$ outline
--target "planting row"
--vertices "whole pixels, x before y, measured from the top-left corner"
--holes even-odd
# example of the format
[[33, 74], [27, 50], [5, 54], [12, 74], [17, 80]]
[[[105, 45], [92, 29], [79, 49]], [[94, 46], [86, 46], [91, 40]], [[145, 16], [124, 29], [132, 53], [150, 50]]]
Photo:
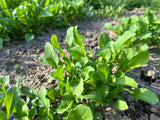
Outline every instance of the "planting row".
[[[43, 64], [52, 66], [53, 70], [50, 73], [50, 79], [47, 81], [57, 80], [58, 84], [55, 88], [51, 88], [47, 90], [43, 86], [36, 94], [33, 87], [29, 88], [24, 86], [20, 86], [20, 82], [22, 81], [24, 77], [20, 78], [15, 86], [8, 89], [5, 88], [9, 81], [9, 76], [2, 76], [0, 79], [0, 108], [1, 106], [0, 114], [0, 118], [3, 118], [3, 120], [7, 120], [12, 113], [15, 119], [32, 120], [30, 119], [58, 120], [62, 119], [71, 120], [90, 120], [97, 119], [101, 120], [102, 116], [96, 109], [97, 106], [105, 106], [110, 105], [119, 110], [123, 111], [129, 108], [128, 107], [127, 103], [123, 97], [124, 94], [131, 96], [136, 99], [145, 101], [151, 104], [155, 104], [159, 101], [157, 95], [148, 89], [144, 88], [138, 88], [138, 85], [135, 80], [127, 76], [126, 77], [126, 72], [145, 64], [149, 61], [149, 53], [147, 52], [146, 45], [142, 45], [137, 49], [130, 45], [132, 39], [136, 37], [136, 40], [139, 40], [135, 31], [127, 31], [120, 35], [116, 41], [110, 38], [107, 33], [102, 33], [99, 39], [99, 43], [100, 49], [96, 50], [98, 51], [87, 50], [83, 43], [84, 39], [84, 36], [80, 35], [77, 30], [77, 27], [71, 27], [67, 30], [66, 41], [65, 40], [67, 55], [61, 48], [55, 35], [53, 35], [51, 39], [51, 44], [48, 41], [45, 46], [45, 54], [38, 59]], [[138, 44], [134, 43], [135, 47]]]

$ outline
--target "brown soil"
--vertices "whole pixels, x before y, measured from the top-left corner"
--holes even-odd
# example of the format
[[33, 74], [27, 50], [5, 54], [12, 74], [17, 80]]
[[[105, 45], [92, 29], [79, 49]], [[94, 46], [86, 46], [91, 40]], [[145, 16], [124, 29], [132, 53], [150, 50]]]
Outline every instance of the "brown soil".
[[[15, 84], [18, 79], [22, 76], [25, 76], [25, 78], [21, 84], [21, 85], [29, 87], [33, 85], [37, 92], [42, 86], [48, 88], [55, 86], [58, 83], [54, 82], [46, 82], [50, 76], [49, 74], [52, 69], [50, 66], [41, 65], [38, 59], [40, 56], [44, 54], [44, 47], [46, 42], [50, 41], [52, 34], [58, 35], [57, 36], [60, 44], [63, 49], [64, 47], [64, 42], [67, 29], [55, 29], [49, 28], [47, 32], [43, 32], [39, 35], [35, 37], [35, 39], [29, 42], [23, 41], [17, 41], [4, 43], [3, 49], [0, 52], [0, 76], [5, 75], [10, 75], [11, 82], [8, 86], [9, 87]], [[118, 111], [111, 107], [100, 107], [99, 110], [102, 113], [105, 120], [160, 120], [160, 102], [156, 105], [151, 105], [144, 102], [135, 100], [131, 97], [127, 95], [126, 99], [128, 103], [129, 109], [123, 112]], [[78, 30], [81, 34], [85, 36], [85, 44], [88, 48], [92, 48], [96, 49], [99, 47], [98, 44], [99, 35], [103, 32], [107, 32], [110, 37], [114, 38], [117, 36], [113, 32], [105, 29], [104, 24], [108, 22], [116, 24], [111, 17], [107, 18], [100, 18], [81, 21], [73, 21], [73, 26], [78, 25]], [[156, 83], [160, 85], [160, 48], [156, 47], [152, 47], [150, 50], [150, 60], [148, 64], [139, 68], [132, 70], [131, 72], [136, 80], [139, 81], [141, 80], [147, 84]], [[140, 15], [144, 13], [140, 9], [137, 9], [127, 12], [123, 15], [127, 16], [136, 15]]]

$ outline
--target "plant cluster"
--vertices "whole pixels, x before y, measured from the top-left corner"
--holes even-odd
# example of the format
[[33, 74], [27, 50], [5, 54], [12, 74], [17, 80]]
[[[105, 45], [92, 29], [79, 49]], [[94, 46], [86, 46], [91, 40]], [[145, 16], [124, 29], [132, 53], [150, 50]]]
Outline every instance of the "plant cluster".
[[109, 23], [105, 24], [105, 28], [109, 29], [115, 32], [116, 34], [121, 35], [127, 31], [130, 31], [136, 33], [136, 36], [131, 39], [129, 44], [131, 45], [129, 46], [137, 45], [135, 46], [139, 47], [143, 44], [149, 45], [153, 45], [160, 46], [160, 17], [156, 17], [154, 12], [151, 10], [147, 9], [145, 12], [145, 15], [142, 15], [139, 17], [135, 15], [134, 15], [129, 18], [127, 17], [123, 17], [121, 20], [121, 24], [119, 25], [111, 26], [113, 25]]
[[[69, 26], [71, 20], [81, 18], [99, 16], [112, 16], [117, 17], [126, 9], [130, 8], [134, 8], [138, 5], [142, 6], [143, 5], [147, 7], [149, 6], [156, 5], [157, 9], [160, 4], [158, 1], [154, 0], [150, 1], [152, 2], [148, 2], [145, 0], [138, 1], [128, 0], [97, 0], [45, 0], [0, 0], [0, 49], [1, 49], [4, 41], [17, 40], [24, 40], [29, 41], [33, 39], [35, 35], [40, 33], [42, 29], [49, 27], [62, 27]], [[130, 6], [130, 5], [134, 5], [135, 6]]]
[[133, 97], [138, 100], [142, 100], [155, 105], [158, 101], [157, 95], [148, 89], [144, 88], [138, 88], [138, 85], [135, 80], [127, 76], [126, 77], [126, 72], [130, 71], [131, 69], [136, 68], [147, 63], [149, 59], [149, 53], [145, 49], [141, 49], [137, 51], [129, 47], [125, 44], [132, 38], [136, 35], [134, 32], [128, 31], [119, 37], [117, 41], [114, 41], [110, 39], [107, 33], [102, 33], [99, 40], [100, 49], [94, 52], [86, 49], [83, 43], [84, 39], [84, 36], [80, 35], [77, 30], [77, 27], [70, 27], [67, 32], [66, 39], [66, 51], [68, 52], [69, 56], [62, 50], [55, 35], [52, 36], [51, 41], [51, 45], [48, 41], [45, 46], [45, 54], [39, 58], [40, 62], [43, 64], [52, 66], [54, 70], [50, 72], [51, 77], [50, 77], [49, 81], [55, 80], [59, 80], [57, 87], [46, 90], [44, 87], [39, 90], [37, 94], [35, 93], [33, 88], [31, 89], [23, 86], [19, 87], [20, 82], [23, 80], [23, 76], [17, 83], [16, 86], [12, 87], [7, 90], [6, 91], [5, 86], [9, 81], [9, 76], [4, 76], [0, 78], [0, 93], [1, 91], [0, 100], [1, 109], [0, 112], [0, 118], [4, 118], [2, 119], [5, 120], [9, 118], [10, 114], [13, 114], [15, 118], [26, 120], [36, 119], [53, 120], [59, 120], [62, 118], [65, 120], [84, 120], [103, 119], [100, 113], [96, 111], [96, 106], [102, 106], [111, 105], [115, 108], [123, 111], [129, 108], [122, 94], [127, 94]]

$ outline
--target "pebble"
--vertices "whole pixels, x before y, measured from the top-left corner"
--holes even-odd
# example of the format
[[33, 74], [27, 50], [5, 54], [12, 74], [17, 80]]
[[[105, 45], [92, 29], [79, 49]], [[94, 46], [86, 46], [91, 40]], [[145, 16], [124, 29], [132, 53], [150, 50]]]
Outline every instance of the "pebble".
[[158, 113], [159, 112], [157, 107], [152, 107], [151, 106], [150, 111], [154, 113]]
[[160, 117], [156, 115], [154, 113], [150, 115], [150, 120], [160, 120]]

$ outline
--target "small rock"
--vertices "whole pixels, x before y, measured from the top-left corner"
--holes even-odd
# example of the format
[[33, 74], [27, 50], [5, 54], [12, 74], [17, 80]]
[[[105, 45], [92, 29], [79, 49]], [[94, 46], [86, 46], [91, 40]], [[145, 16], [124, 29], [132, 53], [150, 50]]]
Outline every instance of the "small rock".
[[147, 76], [153, 78], [151, 79], [155, 79], [155, 71], [151, 70], [150, 69], [147, 73]]
[[157, 107], [152, 107], [151, 106], [150, 111], [154, 113], [158, 113], [159, 112]]
[[151, 114], [150, 116], [150, 120], [160, 120], [160, 117], [154, 114]]

